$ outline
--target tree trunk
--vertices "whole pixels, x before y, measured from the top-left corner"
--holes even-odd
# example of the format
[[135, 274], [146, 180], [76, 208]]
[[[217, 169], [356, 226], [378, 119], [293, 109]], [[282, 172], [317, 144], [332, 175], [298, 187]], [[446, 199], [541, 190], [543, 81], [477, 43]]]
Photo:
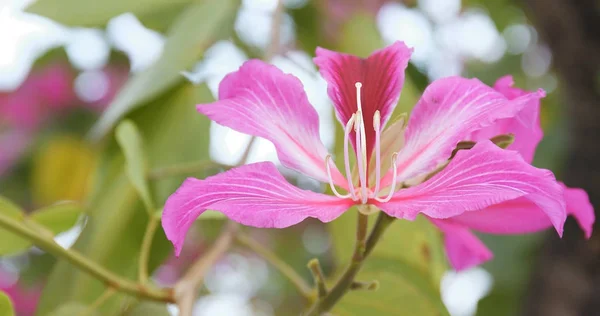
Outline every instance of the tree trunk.
[[[543, 39], [549, 46], [553, 54], [553, 62], [560, 79], [565, 96], [564, 105], [568, 116], [570, 139], [567, 145], [568, 157], [564, 172], [565, 183], [571, 187], [580, 187], [586, 190], [596, 210], [596, 215], [600, 213], [600, 125], [600, 72], [600, 1], [592, 0], [524, 0], [530, 17]], [[600, 315], [600, 232], [597, 224], [592, 239], [587, 242], [571, 218], [565, 227], [565, 231], [563, 240], [549, 234], [536, 263], [524, 309], [523, 315], [563, 316], [578, 315]]]

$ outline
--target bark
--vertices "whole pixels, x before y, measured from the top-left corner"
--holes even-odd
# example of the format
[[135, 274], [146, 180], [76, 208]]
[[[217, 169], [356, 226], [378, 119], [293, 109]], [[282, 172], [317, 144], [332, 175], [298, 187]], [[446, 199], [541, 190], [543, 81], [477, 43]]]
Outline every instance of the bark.
[[[568, 157], [564, 171], [564, 179], [567, 186], [584, 188], [588, 193], [598, 215], [600, 210], [600, 127], [600, 1], [592, 0], [524, 0], [526, 9], [542, 38], [549, 46], [553, 54], [554, 66], [560, 78], [565, 97], [564, 104], [569, 124], [570, 140], [567, 145]], [[590, 241], [584, 240], [583, 235], [572, 220], [568, 220], [563, 239], [549, 235], [538, 258], [524, 307], [523, 315], [565, 316], [576, 315], [600, 315], [600, 232], [596, 224], [595, 231]]]

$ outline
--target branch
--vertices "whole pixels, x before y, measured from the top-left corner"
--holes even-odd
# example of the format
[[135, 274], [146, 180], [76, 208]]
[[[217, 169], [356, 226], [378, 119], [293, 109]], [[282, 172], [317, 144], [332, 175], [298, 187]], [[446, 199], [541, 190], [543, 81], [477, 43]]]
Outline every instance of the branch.
[[241, 233], [237, 233], [236, 239], [240, 244], [245, 246], [252, 250], [259, 255], [273, 266], [293, 284], [304, 297], [309, 298], [312, 296], [312, 291], [310, 287], [300, 275], [295, 270], [282, 260], [273, 252], [247, 236]]
[[41, 235], [27, 227], [18, 221], [0, 213], [0, 227], [30, 241], [38, 247], [55, 256], [64, 259], [88, 274], [106, 284], [106, 286], [120, 292], [150, 300], [170, 303], [174, 302], [173, 294], [171, 289], [160, 289], [143, 284], [127, 280], [105, 268], [90, 260], [74, 250], [66, 249], [54, 242], [54, 240]]
[[175, 301], [179, 307], [179, 312], [181, 316], [192, 316], [193, 304], [197, 293], [201, 287], [205, 274], [229, 248], [232, 242], [239, 225], [235, 222], [229, 221], [223, 232], [220, 235], [215, 243], [209, 251], [203, 255], [201, 259], [195, 262], [194, 264], [180, 280], [176, 284], [174, 288], [174, 295]]
[[372, 251], [380, 239], [383, 233], [395, 219], [382, 212], [380, 212], [373, 228], [367, 240], [365, 242], [363, 232], [366, 232], [366, 226], [367, 222], [364, 215], [359, 213], [357, 232], [357, 242], [355, 247], [355, 251], [350, 264], [346, 270], [331, 290], [323, 299], [319, 300], [312, 306], [307, 315], [312, 316], [320, 315], [330, 310], [345, 294], [349, 290], [357, 284], [353, 281], [360, 270], [364, 261]]
[[151, 215], [149, 218], [145, 233], [143, 238], [141, 251], [140, 252], [139, 266], [138, 270], [139, 276], [139, 282], [142, 284], [147, 284], [149, 275], [148, 270], [148, 264], [153, 238], [160, 222], [160, 218], [155, 215]]

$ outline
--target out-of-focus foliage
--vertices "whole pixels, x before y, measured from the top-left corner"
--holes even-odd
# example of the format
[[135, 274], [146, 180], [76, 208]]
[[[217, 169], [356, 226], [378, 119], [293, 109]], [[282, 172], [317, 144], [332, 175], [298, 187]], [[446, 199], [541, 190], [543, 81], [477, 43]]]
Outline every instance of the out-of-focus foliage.
[[225, 37], [229, 34], [238, 4], [237, 0], [210, 0], [191, 4], [181, 13], [170, 27], [168, 32], [164, 50], [159, 60], [152, 66], [143, 72], [133, 77], [123, 88], [96, 125], [94, 132], [97, 136], [104, 134], [116, 121], [136, 107], [140, 106], [165, 92], [184, 80], [180, 72], [189, 68], [203, 55], [204, 51], [221, 38]]
[[[4, 198], [0, 196], [0, 213], [10, 218], [21, 221], [27, 225], [43, 234], [52, 236], [65, 231], [73, 227], [76, 223], [82, 212], [82, 207], [78, 204], [69, 202], [52, 205], [32, 212], [28, 214], [24, 212], [16, 205]], [[23, 251], [32, 246], [31, 242], [16, 236], [0, 228], [0, 239], [3, 243], [0, 243], [0, 255], [14, 254]]]
[[13, 316], [14, 314], [12, 303], [7, 295], [0, 291], [0, 314], [8, 316]]
[[[168, 177], [151, 177], [152, 170], [210, 160], [209, 136], [215, 132], [208, 119], [196, 112], [194, 104], [212, 102], [215, 94], [203, 83], [193, 86], [183, 75], [206, 57], [206, 51], [220, 40], [228, 40], [247, 56], [261, 58], [267, 49], [247, 40], [240, 30], [238, 13], [248, 11], [261, 0], [153, 0], [145, 1], [123, 0], [90, 1], [76, 0], [37, 0], [26, 11], [44, 16], [70, 27], [104, 28], [115, 16], [131, 12], [146, 27], [164, 34], [164, 46], [159, 58], [147, 68], [127, 76], [122, 55], [111, 52], [106, 72], [114, 75], [116, 84], [102, 100], [90, 102], [79, 101], [73, 94], [77, 70], [70, 66], [44, 68], [53, 63], [67, 63], [64, 51], [42, 57], [33, 68], [31, 78], [17, 91], [0, 95], [0, 102], [19, 104], [25, 100], [36, 115], [8, 123], [0, 116], [0, 137], [5, 130], [15, 131], [24, 146], [18, 148], [10, 174], [0, 174], [0, 192], [19, 204], [0, 197], [0, 213], [11, 218], [21, 220], [51, 237], [74, 228], [83, 230], [72, 248], [107, 269], [132, 280], [137, 276], [141, 244], [148, 220], [147, 211], [160, 211], [167, 197], [189, 176], [203, 178], [221, 170], [216, 168]], [[426, 220], [419, 218], [415, 222], [399, 221], [393, 223], [358, 275], [359, 281], [379, 280], [379, 291], [351, 291], [334, 309], [335, 315], [449, 315], [441, 297], [440, 282], [448, 268], [440, 232]], [[364, 56], [388, 43], [377, 23], [379, 11], [386, 1], [311, 0], [307, 1], [285, 1], [286, 13], [283, 20], [292, 30], [291, 36], [282, 31], [281, 59], [305, 67], [303, 63], [289, 57], [296, 52], [308, 61], [318, 46]], [[65, 261], [48, 260], [48, 255], [30, 256], [31, 243], [0, 229], [0, 255], [11, 255], [8, 260], [32, 260], [21, 273], [20, 282], [45, 282], [36, 315], [70, 315], [85, 312], [89, 315], [169, 315], [165, 304], [142, 302], [121, 293], [116, 293], [100, 304], [97, 311], [89, 308], [104, 294], [107, 286]], [[334, 280], [344, 268], [353, 250], [357, 210], [353, 209], [327, 226], [312, 222], [284, 231], [247, 230], [249, 234], [273, 250], [308, 280], [310, 275], [304, 265], [313, 256], [318, 256], [329, 279]], [[540, 236], [482, 236], [496, 258], [483, 266], [494, 277], [494, 285], [489, 296], [480, 301], [477, 315], [517, 315], [530, 270], [532, 254]], [[150, 272], [162, 265], [152, 282], [171, 285], [191, 261], [201, 256], [221, 229], [223, 214], [209, 211], [202, 215], [181, 259], [172, 257], [172, 247], [160, 229], [156, 232], [150, 254]], [[397, 4], [402, 2], [410, 20], [417, 14], [426, 22], [435, 41], [444, 36], [439, 29], [457, 20], [459, 14], [476, 12], [488, 15], [501, 33], [514, 24], [529, 25], [516, 1], [463, 0], [461, 10], [454, 19], [438, 22], [419, 6], [426, 1], [388, 1]], [[513, 74], [517, 85], [531, 89], [556, 81], [551, 72], [533, 76], [524, 71], [524, 52], [504, 54], [492, 63], [458, 56], [463, 75], [479, 78], [489, 85], [505, 74]], [[543, 101], [543, 125], [547, 136], [537, 152], [535, 165], [556, 170], [560, 162], [565, 130], [558, 104], [561, 92], [560, 85]], [[286, 279], [270, 269], [265, 285], [247, 295], [253, 305], [269, 304], [266, 314], [300, 313], [305, 303]], [[392, 120], [411, 110], [429, 80], [428, 63], [411, 63], [398, 106], [392, 116]], [[218, 282], [209, 278], [201, 293], [215, 292], [220, 296], [219, 287], [230, 282], [243, 289], [249, 282], [238, 284], [233, 278]], [[49, 74], [63, 74], [54, 76], [49, 91], [56, 92], [60, 82], [67, 94], [45, 94], [47, 86], [36, 79]], [[334, 153], [340, 158], [343, 135], [334, 116], [327, 124], [336, 126]], [[0, 294], [0, 316], [9, 312], [6, 297]], [[14, 128], [32, 118], [36, 118], [33, 129]], [[252, 27], [258, 30], [271, 27], [259, 19]], [[541, 46], [533, 29], [529, 46]], [[259, 9], [259, 17], [270, 17], [271, 11]], [[307, 184], [301, 178], [297, 183], [317, 190], [322, 189]], [[321, 247], [318, 251], [308, 249], [311, 242]], [[250, 252], [236, 248], [240, 253], [256, 259]], [[220, 265], [232, 264], [230, 258], [224, 258]], [[512, 45], [501, 34], [502, 45]], [[52, 104], [50, 96], [62, 100]], [[292, 182], [297, 176], [286, 174]], [[0, 273], [5, 262], [0, 259]]]

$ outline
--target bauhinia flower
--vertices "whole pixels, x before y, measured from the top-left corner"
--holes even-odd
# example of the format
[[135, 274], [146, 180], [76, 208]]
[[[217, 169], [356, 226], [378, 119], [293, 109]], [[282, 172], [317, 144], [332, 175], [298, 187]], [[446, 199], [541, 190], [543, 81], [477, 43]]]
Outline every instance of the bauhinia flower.
[[[504, 78], [495, 89], [473, 79], [450, 77], [434, 81], [427, 87], [405, 125], [403, 117], [384, 129], [398, 101], [404, 80], [404, 73], [412, 51], [400, 41], [364, 59], [319, 48], [314, 60], [328, 84], [328, 92], [344, 132], [343, 176], [319, 138], [318, 114], [310, 104], [299, 80], [273, 66], [257, 60], [248, 61], [237, 71], [228, 75], [220, 84], [218, 102], [197, 105], [198, 111], [220, 124], [273, 142], [282, 165], [329, 184], [333, 196], [299, 189], [288, 183], [271, 162], [248, 164], [202, 180], [190, 178], [167, 200], [162, 218], [163, 228], [179, 254], [188, 230], [196, 218], [207, 209], [215, 210], [242, 224], [257, 227], [285, 228], [310, 217], [326, 222], [332, 221], [355, 204], [361, 212], [382, 211], [396, 218], [413, 220], [421, 213], [445, 232], [446, 247], [450, 261], [456, 269], [463, 269], [489, 259], [492, 255], [470, 230], [494, 233], [525, 233], [553, 226], [560, 235], [568, 213], [575, 214], [589, 236], [594, 213], [583, 191], [563, 188], [549, 171], [533, 167], [529, 163], [541, 134], [539, 127], [539, 99], [545, 95], [542, 90], [530, 93], [510, 88]], [[516, 141], [507, 149], [502, 149], [489, 139], [512, 132]], [[460, 144], [469, 144], [463, 151]]]

